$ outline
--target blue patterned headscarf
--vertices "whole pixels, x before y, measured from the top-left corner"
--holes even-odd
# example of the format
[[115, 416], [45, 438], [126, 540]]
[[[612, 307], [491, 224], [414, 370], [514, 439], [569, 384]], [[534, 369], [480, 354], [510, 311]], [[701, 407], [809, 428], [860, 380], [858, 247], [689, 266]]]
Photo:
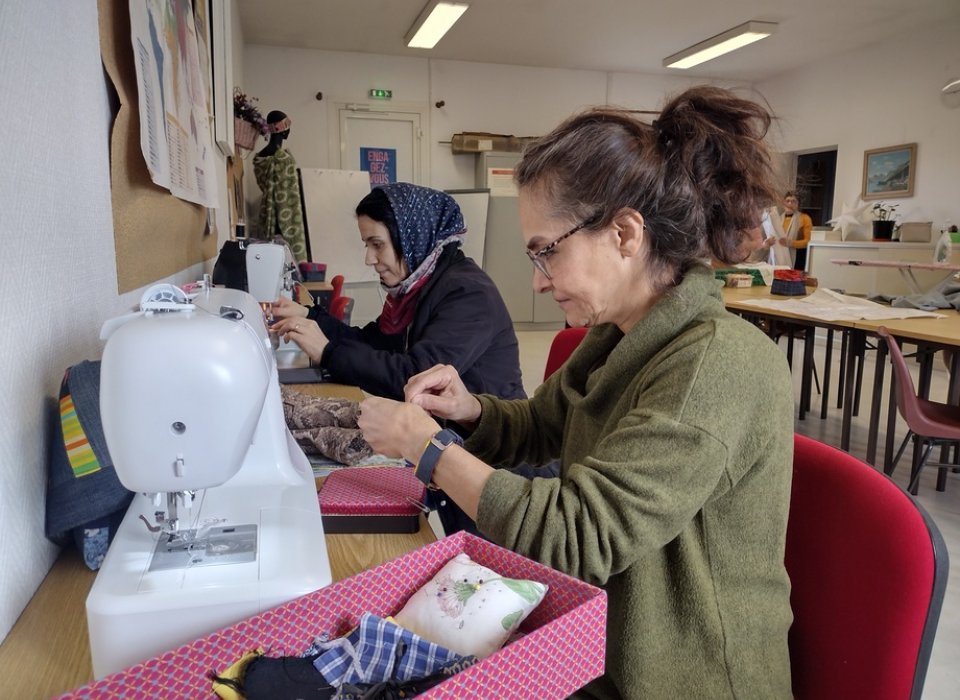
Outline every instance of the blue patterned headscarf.
[[466, 232], [464, 220], [458, 204], [450, 195], [440, 191], [408, 183], [395, 183], [379, 187], [386, 195], [396, 220], [398, 241], [393, 242], [401, 252], [410, 272], [414, 273], [440, 244], [459, 243]]

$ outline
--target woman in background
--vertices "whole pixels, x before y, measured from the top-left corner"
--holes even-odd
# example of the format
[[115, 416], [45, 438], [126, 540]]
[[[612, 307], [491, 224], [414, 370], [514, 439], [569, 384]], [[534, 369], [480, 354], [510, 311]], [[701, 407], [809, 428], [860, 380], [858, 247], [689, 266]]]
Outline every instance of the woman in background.
[[[772, 117], [762, 107], [717, 87], [692, 88], [669, 102], [652, 125], [639, 122], [629, 113], [603, 107], [574, 116], [528, 148], [516, 169], [522, 234], [533, 266], [534, 290], [553, 295], [570, 325], [592, 328], [568, 361], [527, 400], [506, 401], [469, 392], [453, 367], [440, 365], [410, 379], [405, 404], [371, 397], [361, 403], [360, 429], [375, 450], [416, 463], [418, 478], [445, 490], [495, 543], [606, 589], [608, 596], [606, 675], [584, 688], [583, 696], [603, 698], [790, 698], [791, 684], [787, 636], [792, 618], [784, 553], [792, 469], [793, 389], [784, 354], [754, 326], [726, 311], [713, 272], [702, 262], [712, 256], [727, 262], [741, 256], [744, 233], [757, 225], [757, 214], [776, 200], [765, 136]], [[525, 480], [501, 468], [523, 461], [538, 464], [560, 458], [560, 478]], [[454, 421], [473, 430], [463, 447], [434, 418]]]
[[806, 250], [812, 234], [812, 220], [810, 216], [801, 212], [798, 193], [789, 191], [784, 194], [783, 203], [784, 209], [781, 226], [784, 234], [779, 240], [780, 244], [788, 248], [794, 269], [799, 270], [805, 270], [806, 262]]
[[360, 237], [366, 249], [365, 264], [375, 268], [387, 297], [378, 319], [362, 328], [348, 326], [318, 306], [308, 309], [285, 298], [273, 303], [273, 317], [282, 319], [271, 328], [299, 345], [310, 357], [312, 362], [328, 371], [333, 381], [358, 386], [369, 394], [402, 400], [403, 388], [410, 377], [438, 363], [455, 366], [470, 390], [506, 398], [524, 398], [517, 340], [507, 309], [492, 280], [460, 249], [466, 230], [458, 204], [444, 192], [406, 183], [396, 183], [375, 188], [355, 207]]
[[[359, 387], [369, 394], [402, 400], [405, 383], [413, 376], [437, 364], [455, 366], [469, 390], [506, 399], [525, 398], [520, 367], [518, 343], [508, 311], [492, 279], [460, 250], [466, 228], [458, 204], [447, 193], [402, 182], [375, 188], [356, 207], [358, 226], [365, 249], [365, 263], [375, 268], [387, 297], [378, 319], [362, 328], [348, 326], [317, 306], [309, 309], [283, 297], [273, 304], [274, 317], [282, 319], [271, 329], [297, 344], [310, 356], [312, 363], [326, 369], [334, 381]], [[436, 509], [447, 535], [464, 528], [476, 533], [475, 524], [454, 501], [440, 492], [429, 492], [426, 504]], [[556, 468], [537, 471], [526, 465], [516, 471], [522, 474], [556, 476]]]

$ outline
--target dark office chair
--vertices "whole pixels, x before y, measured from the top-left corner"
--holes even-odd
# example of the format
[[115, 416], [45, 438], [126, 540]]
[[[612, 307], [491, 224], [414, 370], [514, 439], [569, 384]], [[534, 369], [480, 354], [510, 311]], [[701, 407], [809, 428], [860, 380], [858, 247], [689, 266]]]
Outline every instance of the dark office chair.
[[881, 326], [877, 332], [886, 342], [893, 370], [894, 388], [898, 410], [908, 426], [908, 431], [889, 469], [889, 475], [893, 472], [908, 443], [912, 438], [915, 446], [914, 457], [908, 491], [915, 495], [918, 491], [919, 477], [923, 466], [938, 467], [937, 491], [945, 491], [947, 472], [954, 468], [956, 464], [928, 461], [931, 452], [935, 446], [960, 446], [960, 407], [932, 401], [919, 397], [914, 387], [913, 380], [899, 345], [887, 328]]
[[788, 637], [795, 699], [822, 700], [864, 698], [875, 700], [920, 698], [945, 591], [949, 562], [945, 544], [937, 527], [921, 507], [889, 478], [846, 452], [796, 434], [792, 490], [787, 533], [785, 562], [791, 581], [791, 602], [795, 618]]
[[544, 373], [544, 381], [561, 366], [580, 343], [587, 332], [588, 328], [564, 328], [557, 333], [552, 342], [549, 350]]

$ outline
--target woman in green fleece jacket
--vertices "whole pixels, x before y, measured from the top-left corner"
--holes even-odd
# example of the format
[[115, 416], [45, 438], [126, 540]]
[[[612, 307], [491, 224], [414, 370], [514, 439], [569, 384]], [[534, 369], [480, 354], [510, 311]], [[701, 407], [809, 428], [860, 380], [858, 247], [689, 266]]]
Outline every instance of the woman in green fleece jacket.
[[[630, 113], [601, 107], [575, 116], [529, 147], [516, 169], [522, 229], [537, 291], [553, 295], [571, 325], [592, 328], [572, 357], [530, 399], [509, 401], [468, 394], [453, 367], [439, 365], [409, 380], [405, 404], [372, 398], [362, 402], [360, 426], [374, 449], [418, 463], [418, 476], [439, 486], [476, 520], [481, 533], [503, 546], [606, 589], [609, 601], [606, 674], [581, 691], [585, 697], [678, 698], [787, 698], [792, 696], [787, 636], [792, 617], [784, 551], [792, 467], [792, 381], [782, 352], [757, 329], [725, 311], [718, 285], [704, 259], [735, 260], [745, 232], [758, 225], [758, 214], [777, 199], [765, 137], [772, 117], [760, 106], [719, 88], [697, 86], [672, 99], [652, 124], [639, 123]], [[542, 463], [560, 458], [561, 478], [527, 480], [500, 468], [520, 462]], [[451, 443], [436, 418], [454, 421], [472, 431], [463, 448]]]

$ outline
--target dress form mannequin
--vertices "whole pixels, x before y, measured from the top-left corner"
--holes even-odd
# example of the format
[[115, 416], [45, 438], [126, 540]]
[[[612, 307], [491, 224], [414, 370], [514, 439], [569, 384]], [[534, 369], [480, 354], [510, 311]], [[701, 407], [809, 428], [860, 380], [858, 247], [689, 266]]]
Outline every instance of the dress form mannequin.
[[269, 142], [256, 156], [261, 157], [272, 156], [280, 149], [284, 140], [289, 137], [290, 132], [289, 125], [289, 119], [285, 114], [279, 111], [271, 111], [267, 118], [268, 123], [272, 129], [278, 126], [282, 126], [285, 120], [287, 123], [287, 128], [281, 131], [271, 131]]
[[276, 235], [282, 236], [289, 246], [297, 262], [307, 260], [303, 213], [295, 160], [290, 152], [281, 145], [289, 135], [291, 121], [283, 112], [275, 110], [268, 114], [267, 121], [271, 131], [268, 143], [253, 159], [256, 180], [263, 194], [261, 199], [258, 222], [261, 237], [269, 239]]

